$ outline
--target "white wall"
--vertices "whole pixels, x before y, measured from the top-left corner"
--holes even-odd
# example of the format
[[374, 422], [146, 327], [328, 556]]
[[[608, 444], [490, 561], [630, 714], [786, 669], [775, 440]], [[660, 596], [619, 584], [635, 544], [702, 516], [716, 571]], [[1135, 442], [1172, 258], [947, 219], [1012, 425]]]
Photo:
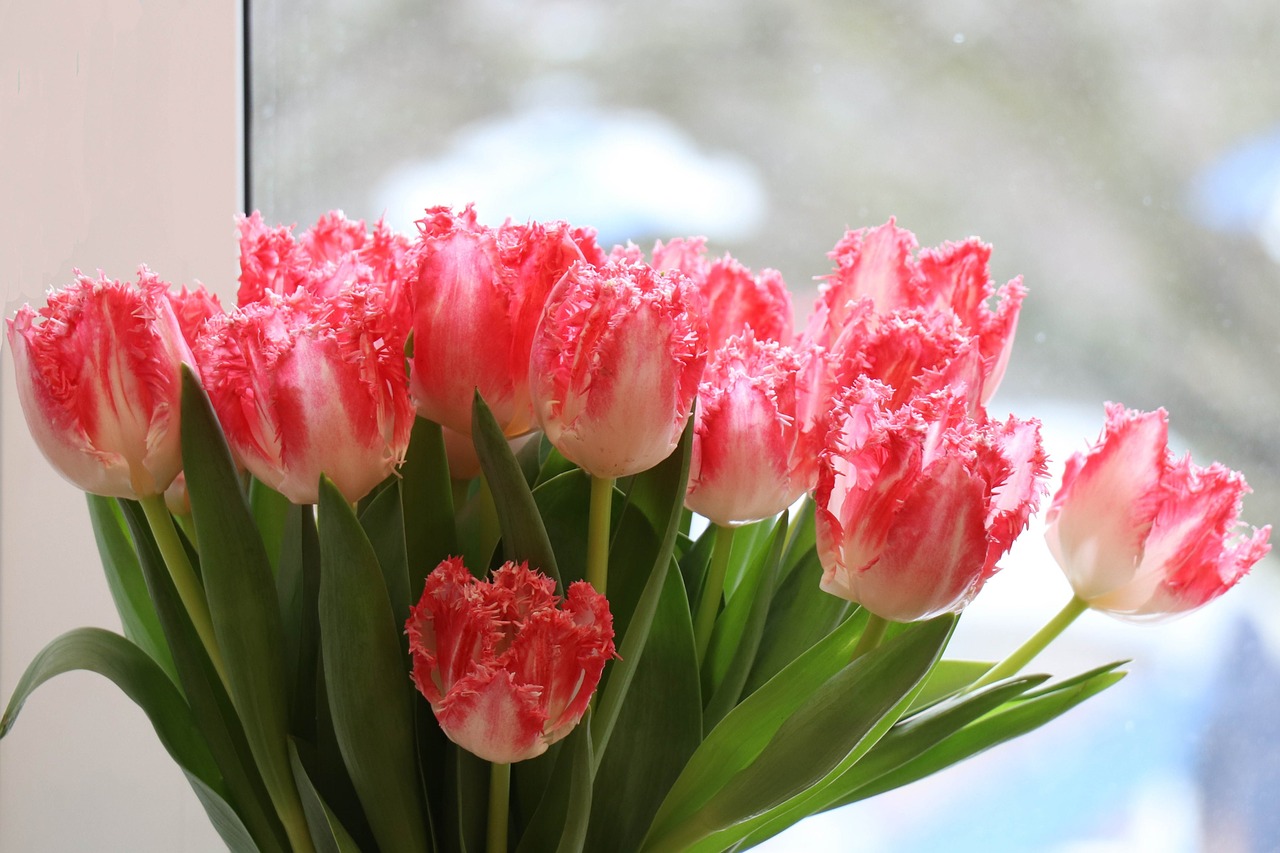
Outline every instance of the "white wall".
[[[143, 261], [175, 284], [199, 279], [226, 298], [234, 292], [236, 249], [232, 217], [240, 206], [240, 4], [234, 1], [146, 3], [135, 0], [66, 0], [44, 3], [0, 2], [0, 277], [6, 318], [24, 301], [40, 301], [48, 288], [69, 283], [73, 267], [129, 278]], [[100, 676], [76, 673], [59, 677], [36, 691], [10, 735], [0, 742], [0, 851], [190, 851], [223, 849], [183, 777], [159, 746], [144, 715]], [[119, 629], [92, 542], [83, 497], [54, 473], [31, 442], [15, 396], [12, 362], [6, 346], [0, 373], [0, 700], [6, 702], [24, 668], [44, 644], [67, 629], [87, 624]]]

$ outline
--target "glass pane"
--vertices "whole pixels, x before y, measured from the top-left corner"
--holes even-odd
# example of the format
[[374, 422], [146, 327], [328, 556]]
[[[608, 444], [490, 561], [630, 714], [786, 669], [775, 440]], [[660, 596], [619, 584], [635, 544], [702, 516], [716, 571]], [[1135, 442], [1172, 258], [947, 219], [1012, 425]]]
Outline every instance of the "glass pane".
[[[275, 0], [253, 3], [253, 200], [269, 222], [308, 224], [332, 207], [409, 232], [424, 206], [475, 202], [482, 220], [557, 218], [599, 228], [601, 244], [699, 234], [751, 267], [781, 269], [803, 318], [844, 228], [877, 225], [894, 216], [927, 247], [977, 234], [993, 245], [992, 272], [999, 283], [1022, 274], [1029, 289], [1009, 374], [991, 408], [1042, 418], [1056, 465], [1099, 433], [1104, 399], [1169, 410], [1178, 446], [1246, 472], [1255, 490], [1244, 511], [1255, 524], [1280, 517], [1277, 362], [1280, 355], [1280, 86], [1275, 85], [1280, 9], [1273, 4], [1060, 3], [1043, 5], [816, 2], [629, 2], [477, 0], [469, 3], [327, 2], [302, 15]], [[1091, 840], [1119, 843], [1157, 829], [1173, 851], [1215, 838], [1215, 849], [1263, 849], [1280, 843], [1280, 820], [1255, 801], [1280, 772], [1274, 708], [1280, 692], [1263, 630], [1248, 612], [1271, 602], [1271, 565], [1217, 607], [1169, 626], [1147, 629], [1087, 617], [1045, 668], [1076, 671], [1118, 656], [1135, 656], [1135, 675], [1111, 696], [1047, 733], [920, 786], [794, 830], [838, 849], [935, 849], [1062, 849]], [[1033, 529], [978, 604], [955, 648], [999, 656], [1050, 616], [1067, 592]]]

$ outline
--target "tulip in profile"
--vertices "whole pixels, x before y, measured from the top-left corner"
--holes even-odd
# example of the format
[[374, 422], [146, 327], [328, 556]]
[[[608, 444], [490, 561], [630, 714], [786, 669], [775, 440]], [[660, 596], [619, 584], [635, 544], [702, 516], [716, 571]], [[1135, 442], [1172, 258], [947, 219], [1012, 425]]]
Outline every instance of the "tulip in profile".
[[563, 455], [596, 478], [615, 478], [645, 471], [665, 459], [675, 447], [691, 412], [706, 359], [705, 325], [697, 292], [679, 272], [656, 273], [647, 266], [611, 263], [599, 269], [580, 262], [573, 266], [552, 292], [534, 340], [529, 380], [537, 419], [549, 440]]
[[832, 429], [820, 458], [816, 503], [817, 547], [824, 570], [821, 587], [828, 592], [860, 604], [881, 619], [905, 623], [964, 608], [997, 569], [997, 563], [1025, 527], [1041, 496], [1045, 459], [1036, 422], [1011, 419], [1003, 423], [968, 416], [964, 395], [949, 391], [917, 397], [899, 409], [885, 408], [891, 391], [878, 383], [859, 381], [837, 405]]
[[1148, 413], [1108, 404], [1106, 426], [1096, 446], [1068, 460], [1062, 484], [1046, 516], [1048, 546], [1069, 580], [1077, 597], [1091, 608], [1122, 617], [1152, 617], [1194, 610], [1227, 591], [1267, 552], [1270, 527], [1239, 532], [1240, 500], [1249, 490], [1242, 475], [1217, 463], [1202, 468], [1193, 464], [1189, 456], [1179, 459], [1167, 448], [1167, 416], [1163, 409]]
[[301, 289], [286, 298], [268, 294], [260, 301], [207, 321], [197, 354], [206, 389], [234, 453], [252, 474], [296, 503], [316, 503], [321, 472], [329, 476], [349, 502], [363, 497], [403, 461], [413, 421], [403, 361], [403, 339], [390, 321], [383, 290], [370, 286], [352, 286], [332, 299], [320, 299]]
[[483, 759], [503, 765], [536, 757], [568, 734], [582, 720], [606, 662], [615, 656], [612, 621], [607, 601], [583, 581], [572, 584], [563, 605], [554, 592], [555, 582], [524, 564], [507, 563], [495, 571], [491, 581], [476, 580], [457, 557], [443, 561], [428, 577], [421, 600], [411, 611], [406, 627], [413, 661], [412, 680], [430, 703], [443, 732], [455, 743]]
[[75, 283], [50, 295], [47, 306], [37, 311], [25, 305], [8, 324], [8, 339], [13, 351], [19, 397], [29, 428], [39, 448], [63, 477], [85, 491], [100, 495], [136, 499], [163, 494], [182, 468], [179, 432], [181, 365], [195, 363], [167, 295], [167, 285], [143, 267], [136, 287], [100, 276], [97, 280], [78, 274]]

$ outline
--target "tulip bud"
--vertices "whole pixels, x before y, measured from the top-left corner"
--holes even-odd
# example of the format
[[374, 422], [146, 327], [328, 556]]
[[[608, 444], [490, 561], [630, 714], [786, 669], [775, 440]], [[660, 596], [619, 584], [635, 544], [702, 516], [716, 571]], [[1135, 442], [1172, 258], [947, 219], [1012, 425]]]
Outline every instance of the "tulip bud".
[[408, 280], [414, 306], [411, 390], [420, 415], [462, 434], [470, 435], [472, 399], [477, 388], [507, 436], [516, 436], [531, 430], [533, 422], [528, 386], [530, 351], [533, 335], [549, 291], [572, 263], [583, 260], [578, 240], [589, 248], [593, 245], [587, 232], [572, 230], [563, 223], [512, 225], [494, 229], [479, 225], [470, 205], [459, 215], [446, 208], [432, 208], [419, 224], [423, 234], [414, 254], [415, 270]]
[[428, 577], [422, 596], [406, 623], [413, 665], [412, 678], [420, 692], [428, 699], [443, 731], [455, 743], [483, 759], [497, 763], [510, 763], [536, 757], [570, 733], [585, 713], [606, 662], [615, 656], [612, 621], [607, 600], [582, 581], [572, 583], [562, 609], [552, 580], [522, 564], [507, 563], [495, 571], [491, 582], [475, 579], [457, 557], [442, 562]]
[[812, 487], [816, 472], [817, 443], [797, 416], [797, 380], [806, 363], [805, 357], [774, 341], [759, 341], [748, 331], [712, 354], [701, 383], [686, 506], [722, 526], [734, 526], [773, 516], [785, 509]]
[[570, 269], [551, 294], [535, 337], [531, 357], [530, 384], [537, 420], [550, 441], [564, 456], [597, 478], [615, 478], [645, 471], [665, 459], [674, 449], [691, 412], [706, 359], [704, 341], [706, 329], [697, 292], [679, 272], [656, 273], [646, 266], [610, 263], [599, 270], [581, 262]]
[[1236, 583], [1268, 552], [1270, 526], [1238, 533], [1241, 499], [1249, 490], [1242, 475], [1215, 462], [1205, 469], [1192, 464], [1190, 455], [1178, 460], [1167, 447], [1167, 415], [1163, 409], [1148, 414], [1108, 403], [1106, 425], [1096, 446], [1068, 460], [1062, 483], [1046, 516], [1048, 546], [1069, 580], [1077, 597], [1093, 608], [1120, 617], [1154, 617], [1191, 611], [1216, 598]]
[[78, 273], [76, 283], [50, 295], [47, 306], [37, 311], [25, 305], [8, 324], [7, 336], [13, 351], [20, 403], [37, 446], [60, 474], [82, 490], [98, 495], [136, 499], [164, 493], [182, 468], [179, 425], [182, 364], [195, 362], [167, 296], [167, 285], [143, 267], [136, 287], [102, 277], [95, 281]]
[[825, 591], [857, 603], [886, 620], [905, 622], [963, 609], [997, 568], [997, 562], [1024, 528], [1043, 491], [1044, 459], [1037, 423], [1010, 418], [1005, 424], [968, 417], [964, 396], [948, 391], [915, 399], [895, 411], [884, 407], [892, 392], [878, 383], [859, 381], [837, 405], [832, 428], [820, 458], [816, 501], [817, 548], [824, 570], [821, 586]]
[[206, 389], [233, 451], [252, 474], [296, 503], [316, 503], [321, 472], [329, 476], [348, 501], [356, 501], [389, 475], [404, 458], [414, 417], [404, 372], [403, 339], [390, 321], [381, 288], [357, 285], [330, 299], [317, 299], [303, 289], [286, 298], [268, 294], [264, 299], [208, 321], [196, 352]]

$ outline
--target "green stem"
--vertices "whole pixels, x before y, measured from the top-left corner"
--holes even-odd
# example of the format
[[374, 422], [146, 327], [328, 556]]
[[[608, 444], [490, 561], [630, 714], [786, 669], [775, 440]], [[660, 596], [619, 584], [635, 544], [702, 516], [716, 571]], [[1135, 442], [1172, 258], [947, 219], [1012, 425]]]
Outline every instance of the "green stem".
[[491, 763], [489, 803], [486, 853], [508, 853], [508, 821], [511, 766], [506, 763]]
[[710, 565], [704, 587], [700, 598], [694, 626], [697, 657], [699, 667], [703, 663], [709, 644], [722, 597], [724, 582], [732, 546], [735, 528], [717, 525]]
[[1069, 625], [1080, 615], [1088, 609], [1088, 604], [1074, 595], [1064, 608], [1043, 627], [1020, 647], [976, 681], [970, 689], [975, 689], [1015, 675], [1052, 642]]
[[206, 597], [202, 586], [194, 571], [162, 495], [152, 495], [139, 500], [179, 596], [212, 663], [225, 688], [228, 681], [218, 645], [216, 641]]
[[868, 621], [855, 647], [850, 659], [852, 661], [857, 659], [875, 649], [881, 642], [890, 623], [889, 621], [868, 611]]
[[587, 556], [586, 579], [599, 594], [606, 595], [609, 553], [609, 539], [611, 522], [613, 478], [591, 477], [591, 488]]

